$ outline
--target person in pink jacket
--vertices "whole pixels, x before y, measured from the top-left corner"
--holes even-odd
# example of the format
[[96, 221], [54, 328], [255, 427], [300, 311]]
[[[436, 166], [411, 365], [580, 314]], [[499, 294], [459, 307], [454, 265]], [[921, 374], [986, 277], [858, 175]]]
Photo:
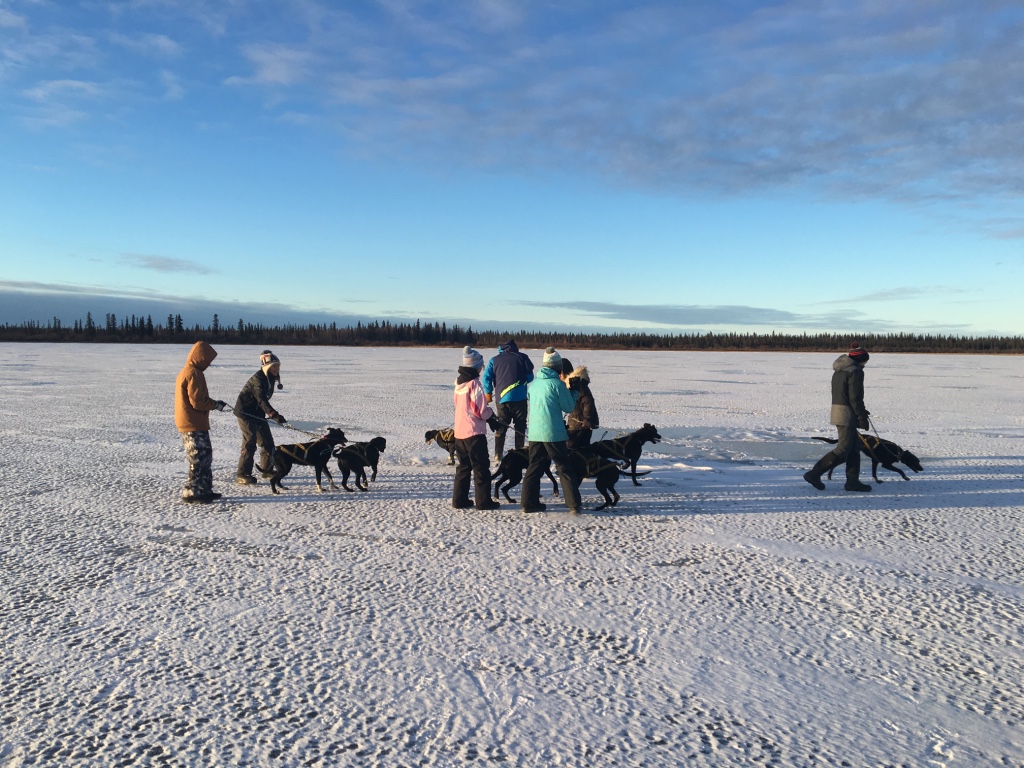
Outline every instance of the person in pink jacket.
[[[488, 404], [479, 378], [484, 362], [482, 355], [468, 345], [463, 351], [462, 365], [458, 369], [458, 377], [455, 383], [454, 396], [455, 415], [454, 424], [455, 449], [458, 459], [454, 483], [452, 506], [459, 509], [473, 507], [479, 510], [497, 509], [500, 505], [490, 495], [491, 474], [489, 464], [486, 430], [489, 425], [493, 431], [500, 424]], [[474, 478], [475, 504], [469, 499], [470, 475]]]

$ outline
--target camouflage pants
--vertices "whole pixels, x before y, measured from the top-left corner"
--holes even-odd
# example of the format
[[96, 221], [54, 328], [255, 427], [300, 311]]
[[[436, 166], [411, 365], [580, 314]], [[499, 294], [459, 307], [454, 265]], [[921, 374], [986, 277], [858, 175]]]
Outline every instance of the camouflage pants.
[[182, 432], [182, 438], [187, 460], [189, 464], [189, 475], [188, 480], [182, 492], [182, 498], [190, 498], [212, 493], [212, 447], [208, 431]]

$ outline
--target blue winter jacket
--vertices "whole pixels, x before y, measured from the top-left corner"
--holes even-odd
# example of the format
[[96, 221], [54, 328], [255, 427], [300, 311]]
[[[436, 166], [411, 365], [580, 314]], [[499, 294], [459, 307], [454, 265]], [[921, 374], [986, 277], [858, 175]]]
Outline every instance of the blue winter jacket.
[[491, 395], [499, 402], [503, 403], [520, 401], [527, 399], [527, 384], [534, 380], [533, 363], [526, 354], [520, 352], [514, 340], [510, 340], [498, 347], [498, 355], [490, 359], [481, 379], [485, 394]]
[[528, 387], [529, 410], [528, 415], [528, 439], [530, 443], [541, 442], [559, 442], [566, 441], [568, 437], [562, 413], [572, 413], [579, 393], [570, 391], [558, 377], [559, 373], [549, 367], [540, 369], [535, 379]]

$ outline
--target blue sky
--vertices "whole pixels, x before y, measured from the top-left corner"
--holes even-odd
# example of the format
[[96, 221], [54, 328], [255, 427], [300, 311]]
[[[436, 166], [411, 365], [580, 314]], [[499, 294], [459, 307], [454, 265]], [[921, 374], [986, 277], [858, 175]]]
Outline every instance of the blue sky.
[[454, 322], [479, 328], [636, 329], [658, 332], [898, 332], [1017, 335], [1024, 332], [1024, 208], [1024, 8], [1019, 3], [852, 0], [817, 2], [600, 2], [458, 1], [194, 0], [0, 1], [0, 322], [153, 314], [181, 313], [187, 324], [253, 322], [348, 322], [368, 318]]

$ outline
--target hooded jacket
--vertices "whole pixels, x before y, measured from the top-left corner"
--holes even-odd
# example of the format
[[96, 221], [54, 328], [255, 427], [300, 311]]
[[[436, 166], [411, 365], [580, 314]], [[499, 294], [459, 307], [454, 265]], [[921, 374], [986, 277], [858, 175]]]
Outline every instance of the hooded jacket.
[[562, 414], [572, 412], [577, 402], [577, 393], [569, 390], [554, 369], [542, 367], [534, 380], [528, 387], [529, 408], [527, 437], [530, 443], [541, 442], [567, 442], [568, 436]]
[[454, 432], [455, 439], [465, 439], [478, 435], [486, 434], [487, 420], [495, 414], [487, 404], [480, 381], [480, 372], [477, 368], [459, 367], [459, 376], [455, 383], [454, 398], [455, 411]]
[[510, 340], [498, 347], [498, 354], [489, 360], [482, 378], [483, 389], [486, 394], [494, 396], [497, 401], [501, 403], [521, 401], [527, 399], [527, 386], [534, 378], [534, 365], [526, 354], [520, 352], [514, 340]]
[[204, 372], [217, 356], [217, 352], [206, 341], [199, 341], [193, 345], [188, 355], [186, 364], [179, 373], [176, 380], [175, 409], [175, 423], [178, 431], [184, 433], [210, 430], [209, 412], [217, 407], [217, 402], [210, 398]]
[[587, 366], [579, 366], [570, 374], [569, 378], [580, 378], [581, 384], [576, 405], [572, 412], [568, 417], [567, 422], [568, 430], [573, 431], [588, 429], [593, 430], [599, 427], [599, 419], [594, 398], [589, 386], [590, 382]]
[[864, 405], [864, 376], [863, 367], [851, 359], [846, 353], [834, 360], [833, 367], [834, 372], [831, 380], [832, 400], [830, 423], [834, 425], [847, 426], [859, 425], [863, 430], [867, 428], [869, 412]]

